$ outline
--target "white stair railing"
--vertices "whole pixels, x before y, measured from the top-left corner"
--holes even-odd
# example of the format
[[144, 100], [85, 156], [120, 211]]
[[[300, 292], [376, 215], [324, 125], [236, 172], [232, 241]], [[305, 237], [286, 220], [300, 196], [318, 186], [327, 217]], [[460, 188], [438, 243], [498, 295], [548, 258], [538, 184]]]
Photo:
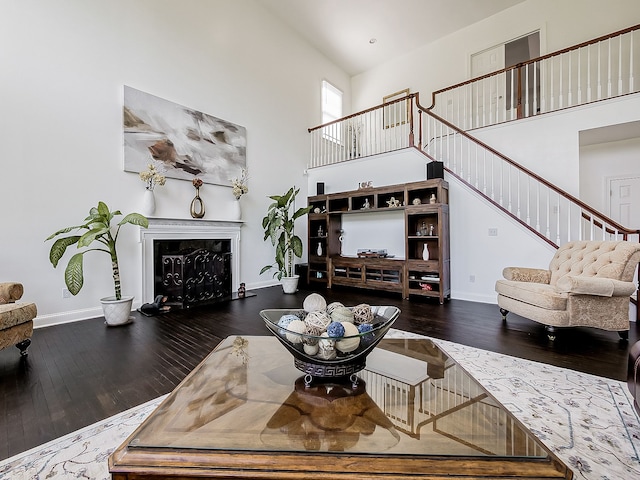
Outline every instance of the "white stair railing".
[[556, 247], [569, 241], [580, 240], [621, 240], [640, 241], [640, 231], [626, 228], [567, 193], [450, 123], [418, 104], [417, 108], [420, 126], [419, 138], [423, 153], [433, 160], [442, 161], [446, 170], [497, 207], [511, 216], [549, 243]]
[[311, 145], [311, 160], [308, 168], [313, 168], [407, 148], [414, 145], [413, 134], [413, 121], [414, 93], [405, 97], [392, 101], [314, 128], [309, 129]]
[[640, 60], [640, 24], [632, 27], [550, 54], [434, 92], [430, 109], [437, 115], [465, 130], [478, 128], [634, 93], [640, 91]]

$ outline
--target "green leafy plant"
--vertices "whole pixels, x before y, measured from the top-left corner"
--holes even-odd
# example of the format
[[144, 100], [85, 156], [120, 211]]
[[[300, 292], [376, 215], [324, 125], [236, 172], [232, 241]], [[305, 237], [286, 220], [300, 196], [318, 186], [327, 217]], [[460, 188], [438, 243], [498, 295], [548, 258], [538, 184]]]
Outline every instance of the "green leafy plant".
[[261, 274], [277, 266], [277, 270], [274, 274], [280, 281], [284, 277], [293, 277], [293, 269], [294, 255], [298, 258], [302, 257], [303, 247], [302, 240], [294, 232], [295, 220], [305, 215], [311, 210], [311, 206], [303, 207], [293, 211], [296, 197], [299, 190], [292, 187], [282, 196], [275, 195], [268, 197], [275, 201], [269, 207], [266, 215], [262, 220], [262, 226], [264, 230], [264, 241], [270, 238], [272, 245], [276, 246], [275, 264], [267, 265], [262, 268]]
[[112, 227], [111, 223], [114, 217], [123, 214], [118, 210], [111, 212], [105, 203], [99, 202], [97, 207], [92, 207], [83, 224], [62, 229], [49, 236], [45, 241], [51, 240], [55, 237], [74, 231], [87, 231], [83, 234], [75, 234], [58, 238], [53, 244], [50, 251], [49, 258], [55, 269], [65, 253], [67, 248], [77, 244], [78, 249], [88, 247], [96, 242], [102, 245], [95, 248], [88, 248], [72, 256], [67, 265], [65, 272], [65, 283], [70, 293], [74, 295], [79, 293], [84, 283], [83, 266], [83, 259], [85, 254], [91, 251], [98, 251], [108, 253], [111, 259], [112, 271], [114, 283], [115, 296], [117, 300], [121, 300], [121, 287], [116, 244], [121, 227], [126, 224], [138, 225], [144, 228], [148, 228], [148, 219], [139, 213], [131, 213], [127, 215], [116, 225]]

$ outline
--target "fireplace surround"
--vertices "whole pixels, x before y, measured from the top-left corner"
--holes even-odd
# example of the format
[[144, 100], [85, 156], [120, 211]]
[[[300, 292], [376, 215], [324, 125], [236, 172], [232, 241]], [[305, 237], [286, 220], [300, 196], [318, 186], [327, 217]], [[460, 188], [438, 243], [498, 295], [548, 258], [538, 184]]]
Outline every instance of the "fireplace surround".
[[[153, 302], [156, 292], [156, 279], [163, 273], [158, 271], [158, 263], [154, 258], [154, 250], [157, 254], [159, 249], [154, 247], [158, 242], [166, 244], [175, 243], [180, 245], [217, 244], [225, 245], [225, 253], [230, 253], [231, 287], [232, 291], [236, 292], [239, 285], [240, 265], [239, 258], [241, 221], [225, 220], [177, 219], [150, 217], [148, 229], [140, 229], [142, 249], [142, 302]], [[210, 242], [197, 242], [202, 240]]]

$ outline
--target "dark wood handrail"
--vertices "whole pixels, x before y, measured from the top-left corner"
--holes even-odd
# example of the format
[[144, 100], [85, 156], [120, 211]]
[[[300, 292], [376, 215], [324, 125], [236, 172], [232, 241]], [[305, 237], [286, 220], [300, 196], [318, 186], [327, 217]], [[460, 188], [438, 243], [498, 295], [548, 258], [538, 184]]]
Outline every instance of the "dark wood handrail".
[[310, 133], [319, 129], [362, 115], [399, 102], [411, 100], [418, 95], [415, 93], [411, 93], [396, 100], [382, 103], [373, 107], [366, 109], [341, 118], [312, 128], [308, 128], [308, 132]]
[[477, 82], [486, 78], [492, 77], [513, 70], [520, 69], [525, 66], [531, 64], [575, 50], [615, 37], [640, 29], [640, 24], [639, 24], [594, 39], [541, 56], [503, 69], [480, 76], [471, 79], [433, 92], [431, 96], [431, 105], [427, 108], [430, 110], [435, 107], [436, 95]]
[[[602, 219], [603, 221], [619, 230], [622, 234], [640, 234], [640, 229], [634, 230], [623, 226], [594, 209], [569, 193], [561, 189], [515, 161], [459, 128], [431, 111], [420, 104], [419, 99], [419, 93], [415, 93], [417, 112], [422, 112], [434, 118], [459, 134], [490, 152], [512, 166], [525, 173], [566, 199], [577, 205], [594, 217]], [[422, 150], [422, 144], [419, 149]]]

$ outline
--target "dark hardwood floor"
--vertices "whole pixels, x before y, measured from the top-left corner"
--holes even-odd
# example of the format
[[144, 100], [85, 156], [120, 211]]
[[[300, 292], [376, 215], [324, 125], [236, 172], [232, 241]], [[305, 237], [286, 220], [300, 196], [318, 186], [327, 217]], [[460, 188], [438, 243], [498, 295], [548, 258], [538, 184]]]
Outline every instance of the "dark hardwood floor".
[[[264, 308], [300, 308], [309, 290], [302, 290], [293, 295], [284, 295], [278, 286], [254, 291], [256, 296], [224, 303], [171, 312], [161, 317], [146, 317], [136, 313], [134, 323], [120, 327], [106, 327], [101, 318], [36, 329], [27, 359], [21, 359], [17, 348], [0, 350], [0, 459], [4, 459], [155, 398], [170, 391], [225, 337], [233, 334], [268, 335], [259, 313]], [[617, 333], [583, 328], [560, 331], [554, 344], [548, 342], [543, 326], [510, 313], [506, 325], [502, 320], [496, 305], [453, 300], [441, 305], [437, 302], [401, 299], [396, 295], [355, 290], [333, 289], [323, 293], [329, 302], [340, 301], [349, 306], [361, 303], [398, 306], [402, 312], [394, 327], [479, 348], [619, 380], [626, 380], [628, 350], [640, 336], [638, 326], [633, 323], [628, 342], [620, 341]]]

